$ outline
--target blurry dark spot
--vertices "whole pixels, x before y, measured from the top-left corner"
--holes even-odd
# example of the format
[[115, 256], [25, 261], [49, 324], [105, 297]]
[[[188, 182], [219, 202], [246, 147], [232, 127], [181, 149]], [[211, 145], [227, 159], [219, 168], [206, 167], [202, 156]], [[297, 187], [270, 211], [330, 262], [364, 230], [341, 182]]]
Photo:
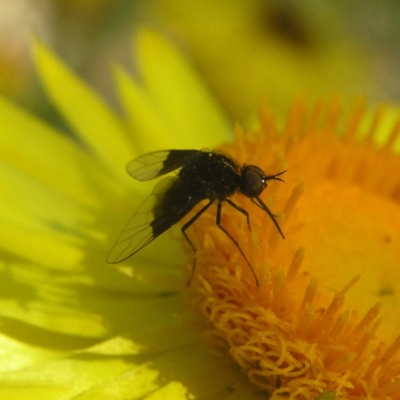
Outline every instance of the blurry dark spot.
[[383, 239], [384, 243], [387, 243], [388, 244], [392, 242], [392, 237], [388, 235], [385, 235]]
[[317, 311], [318, 314], [322, 316], [324, 314], [326, 310], [326, 308], [319, 308]]
[[299, 11], [292, 4], [288, 5], [283, 2], [277, 2], [273, 7], [266, 9], [264, 19], [266, 25], [266, 28], [272, 31], [278, 36], [288, 43], [294, 46], [303, 48], [310, 47], [311, 43], [311, 39], [309, 31], [307, 29], [307, 25], [301, 16]]
[[276, 381], [276, 388], [280, 389], [279, 388], [281, 387], [281, 383], [280, 376], [277, 376]]
[[179, 294], [179, 292], [175, 291], [171, 291], [169, 292], [163, 292], [159, 293], [159, 297], [168, 297], [175, 296]]
[[388, 287], [384, 287], [378, 291], [378, 296], [392, 296], [394, 295], [394, 291], [392, 287], [390, 287], [386, 286]]
[[231, 383], [231, 384], [227, 386], [227, 391], [231, 393], [235, 391], [234, 383]]

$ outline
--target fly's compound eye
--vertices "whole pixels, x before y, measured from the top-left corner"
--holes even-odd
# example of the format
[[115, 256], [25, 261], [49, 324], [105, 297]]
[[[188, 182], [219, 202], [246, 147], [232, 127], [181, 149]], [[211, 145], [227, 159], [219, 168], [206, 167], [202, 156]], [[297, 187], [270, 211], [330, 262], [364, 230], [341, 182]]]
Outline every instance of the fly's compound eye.
[[249, 165], [244, 168], [242, 172], [240, 189], [243, 194], [248, 197], [251, 198], [259, 196], [266, 187], [266, 181], [264, 172], [258, 167], [253, 165]]

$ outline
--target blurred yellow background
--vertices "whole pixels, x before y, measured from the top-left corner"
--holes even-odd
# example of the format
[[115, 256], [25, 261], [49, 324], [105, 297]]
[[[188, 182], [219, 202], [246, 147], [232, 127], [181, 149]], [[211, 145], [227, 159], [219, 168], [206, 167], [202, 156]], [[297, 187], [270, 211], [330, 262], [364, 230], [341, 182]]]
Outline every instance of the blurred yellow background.
[[398, 103], [400, 96], [400, 82], [398, 78], [400, 67], [400, 4], [393, 0], [338, 1], [240, 0], [199, 1], [195, 0], [95, 0], [0, 0], [0, 92], [47, 119], [61, 123], [49, 103], [45, 98], [35, 77], [30, 50], [30, 37], [37, 35], [69, 64], [80, 76], [91, 84], [117, 108], [114, 95], [111, 68], [113, 62], [120, 63], [135, 73], [136, 68], [132, 38], [136, 27], [145, 24], [163, 32], [187, 55], [188, 59], [201, 74], [231, 120], [243, 122], [254, 112], [261, 96], [279, 110], [285, 111], [295, 96], [319, 97], [341, 92], [345, 98], [366, 94], [372, 103], [384, 100]]

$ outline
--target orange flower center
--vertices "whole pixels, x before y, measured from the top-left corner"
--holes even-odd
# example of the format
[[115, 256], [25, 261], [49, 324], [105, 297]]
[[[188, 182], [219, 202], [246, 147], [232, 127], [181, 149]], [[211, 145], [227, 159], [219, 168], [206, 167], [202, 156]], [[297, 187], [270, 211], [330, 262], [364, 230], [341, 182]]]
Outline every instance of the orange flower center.
[[400, 315], [400, 158], [391, 151], [391, 145], [398, 135], [400, 128], [398, 123], [384, 147], [378, 149], [373, 144], [381, 116], [380, 111], [374, 119], [367, 139], [357, 140], [363, 113], [359, 110], [350, 115], [343, 125], [341, 138], [338, 133], [339, 115], [338, 102], [332, 102], [322, 123], [322, 106], [318, 105], [309, 121], [303, 103], [295, 104], [282, 133], [277, 131], [274, 118], [266, 111], [262, 111], [260, 134], [244, 134], [238, 127], [236, 143], [224, 146], [224, 150], [240, 163], [257, 165], [268, 175], [289, 169], [282, 177], [286, 183], [271, 182], [261, 196], [273, 213], [277, 215], [286, 239], [282, 239], [268, 215], [239, 193], [231, 199], [250, 213], [251, 233], [247, 228], [245, 217], [231, 207], [224, 205], [222, 224], [237, 241], [249, 260], [259, 283], [258, 287], [251, 270], [238, 250], [215, 224], [215, 210], [210, 209], [189, 233], [197, 249], [197, 269], [189, 292], [191, 305], [205, 316], [208, 322], [208, 336], [227, 346], [231, 355], [255, 384], [270, 391], [274, 398], [313, 399], [326, 391], [356, 399], [400, 395], [400, 337], [397, 326]]
[[[298, 214], [307, 216], [306, 227], [290, 238], [293, 242], [306, 248], [306, 254], [302, 269], [317, 273], [320, 285], [332, 290], [338, 291], [345, 287], [351, 278], [360, 275], [360, 280], [346, 295], [348, 304], [356, 306], [360, 315], [364, 315], [372, 305], [378, 302], [383, 304], [381, 315], [383, 319], [379, 332], [382, 338], [393, 340], [394, 335], [398, 335], [398, 325], [393, 323], [393, 316], [399, 316], [400, 290], [400, 209], [399, 204], [391, 200], [369, 192], [355, 185], [341, 185], [331, 181], [327, 181], [314, 188], [300, 199], [297, 205]], [[321, 267], [315, 272], [315, 266]]]

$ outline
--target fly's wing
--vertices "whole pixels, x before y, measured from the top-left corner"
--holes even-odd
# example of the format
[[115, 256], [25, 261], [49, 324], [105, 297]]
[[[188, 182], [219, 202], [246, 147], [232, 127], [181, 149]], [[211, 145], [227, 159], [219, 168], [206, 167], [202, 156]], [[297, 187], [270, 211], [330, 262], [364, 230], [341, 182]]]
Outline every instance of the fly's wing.
[[190, 211], [190, 209], [175, 219], [176, 215], [166, 214], [162, 212], [162, 204], [165, 194], [176, 179], [172, 176], [164, 179], [155, 186], [151, 195], [143, 202], [129, 221], [121, 233], [107, 258], [107, 262], [111, 264], [122, 262], [150, 243], [157, 237], [163, 233]]
[[127, 172], [134, 178], [140, 181], [145, 181], [154, 179], [160, 176], [164, 175], [184, 166], [190, 159], [202, 151], [197, 150], [167, 150], [163, 151], [159, 151], [146, 154], [131, 161], [127, 166]]

